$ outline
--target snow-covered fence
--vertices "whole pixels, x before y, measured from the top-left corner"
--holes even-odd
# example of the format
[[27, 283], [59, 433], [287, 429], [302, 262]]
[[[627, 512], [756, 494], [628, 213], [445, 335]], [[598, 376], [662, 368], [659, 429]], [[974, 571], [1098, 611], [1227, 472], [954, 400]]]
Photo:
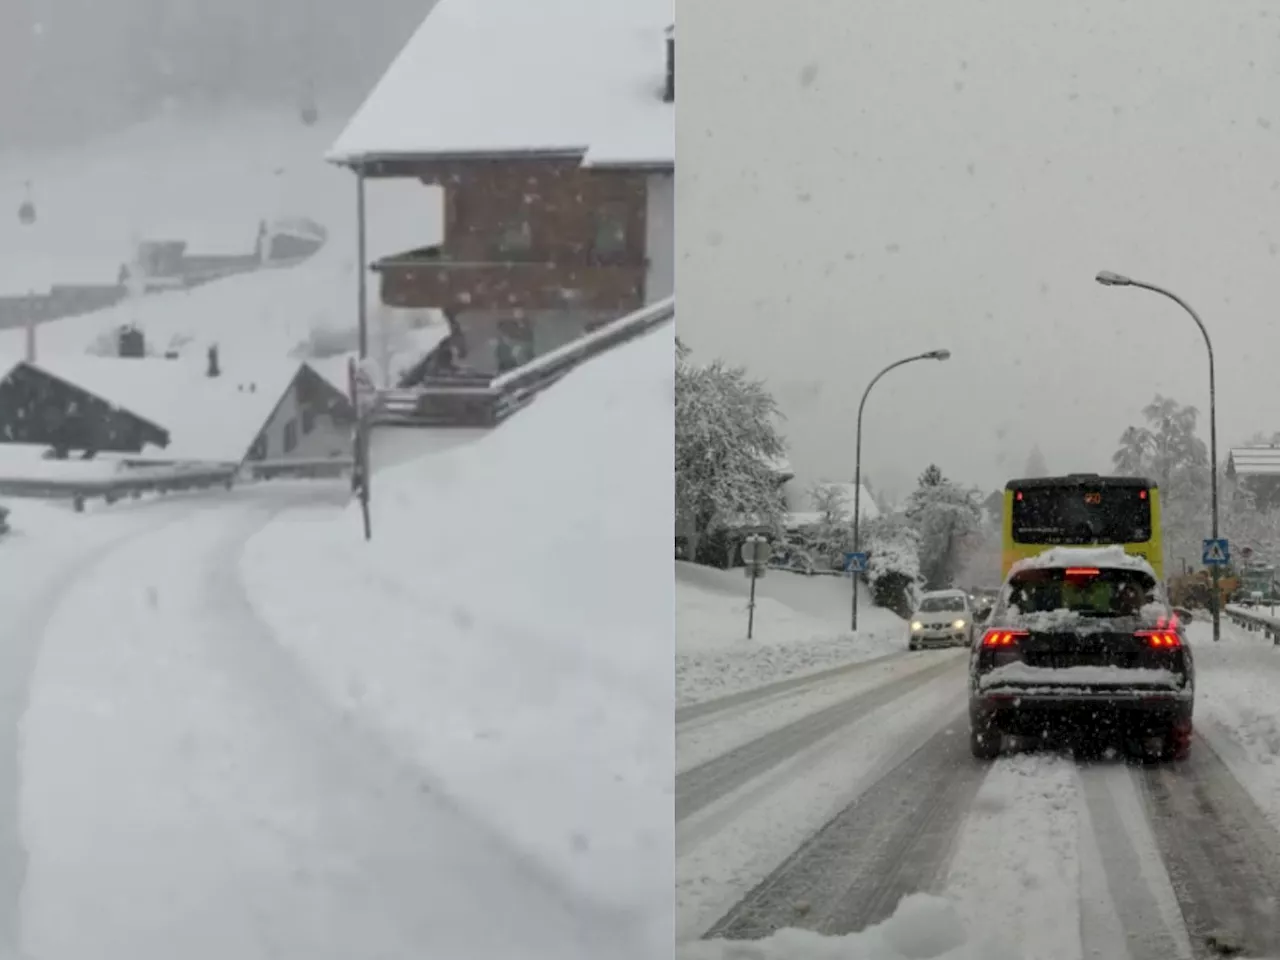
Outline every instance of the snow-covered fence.
[[379, 392], [373, 420], [374, 425], [464, 426], [495, 426], [532, 401], [538, 393], [552, 385], [576, 366], [673, 319], [675, 315], [675, 299], [668, 298], [617, 319], [522, 366], [490, 380], [451, 383], [437, 382], [425, 387], [392, 389]]
[[1269, 613], [1263, 613], [1236, 605], [1229, 605], [1224, 609], [1231, 622], [1248, 632], [1255, 633], [1259, 632], [1276, 645], [1280, 646], [1280, 618]]
[[77, 512], [82, 512], [87, 501], [100, 498], [109, 504], [123, 499], [140, 497], [145, 493], [161, 493], [223, 486], [229, 488], [233, 485], [238, 469], [234, 464], [203, 467], [184, 467], [157, 469], [99, 477], [60, 478], [49, 476], [17, 477], [0, 478], [0, 495], [43, 499], [70, 500]]

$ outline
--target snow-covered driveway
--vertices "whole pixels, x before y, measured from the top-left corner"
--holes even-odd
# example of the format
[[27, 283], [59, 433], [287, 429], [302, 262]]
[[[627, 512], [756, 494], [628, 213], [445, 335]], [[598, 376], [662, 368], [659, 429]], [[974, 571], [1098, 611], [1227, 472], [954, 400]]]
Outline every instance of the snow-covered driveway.
[[[318, 694], [251, 610], [239, 579], [239, 554], [246, 540], [282, 509], [333, 500], [336, 489], [271, 484], [210, 498], [117, 506], [115, 515], [70, 518], [78, 530], [59, 520], [58, 534], [80, 534], [50, 555], [17, 598], [5, 651], [6, 737], [24, 712], [18, 761], [13, 738], [0, 756], [9, 774], [0, 786], [0, 841], [6, 873], [0, 899], [10, 940], [16, 937], [21, 889], [21, 940], [28, 955], [43, 958], [121, 957], [250, 958], [284, 957], [565, 956], [565, 943], [580, 943], [583, 956], [604, 954], [554, 883], [428, 785], [424, 775], [388, 752], [381, 740]], [[20, 538], [2, 549], [27, 547]]]
[[[1280, 957], [1280, 699], [1280, 648], [1233, 630], [1216, 646], [1203, 623], [1190, 627], [1199, 666], [1198, 728], [1191, 760], [1177, 765], [1145, 765], [1036, 753], [1013, 755], [984, 766], [967, 753], [964, 656], [946, 652], [890, 656], [762, 694], [755, 703], [741, 694], [678, 716], [677, 896], [682, 955], [689, 958], [730, 957], [721, 940], [694, 942], [696, 937], [764, 939], [760, 960], [834, 956], [835, 945], [780, 931], [792, 927], [850, 939], [847, 955], [875, 960], [1001, 958], [1036, 960]], [[939, 901], [908, 901], [897, 921], [860, 934], [892, 917], [903, 896], [932, 893]]]

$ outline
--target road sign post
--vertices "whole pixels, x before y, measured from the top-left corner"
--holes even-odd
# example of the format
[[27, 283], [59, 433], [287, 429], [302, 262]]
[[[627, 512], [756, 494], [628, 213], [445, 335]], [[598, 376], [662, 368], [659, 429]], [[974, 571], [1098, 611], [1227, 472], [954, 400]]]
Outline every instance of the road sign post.
[[844, 554], [844, 571], [851, 576], [855, 577], [866, 570], [867, 566], [868, 556], [867, 552], [853, 551], [846, 551]]
[[761, 535], [753, 534], [744, 541], [741, 550], [741, 555], [746, 567], [746, 575], [750, 580], [750, 590], [748, 608], [748, 621], [747, 640], [753, 639], [755, 596], [757, 579], [765, 574], [772, 551], [772, 547], [768, 539]]

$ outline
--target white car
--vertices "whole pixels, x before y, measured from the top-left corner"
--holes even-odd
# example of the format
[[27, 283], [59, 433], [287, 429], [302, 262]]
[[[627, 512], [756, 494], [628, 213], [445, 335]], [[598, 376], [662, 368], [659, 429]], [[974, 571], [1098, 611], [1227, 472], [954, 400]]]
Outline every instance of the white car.
[[911, 651], [929, 647], [956, 646], [971, 646], [974, 627], [974, 614], [967, 595], [963, 590], [954, 589], [924, 593], [909, 621], [908, 636], [908, 646]]

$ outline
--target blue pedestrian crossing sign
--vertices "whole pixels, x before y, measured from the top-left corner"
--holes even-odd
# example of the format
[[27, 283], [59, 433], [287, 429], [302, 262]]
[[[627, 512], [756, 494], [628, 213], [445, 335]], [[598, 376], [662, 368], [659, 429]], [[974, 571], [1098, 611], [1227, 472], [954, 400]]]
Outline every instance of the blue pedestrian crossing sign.
[[845, 564], [844, 566], [845, 572], [854, 573], [860, 573], [865, 571], [868, 557], [867, 552], [844, 552], [844, 558]]
[[1225, 537], [1217, 539], [1204, 539], [1203, 546], [1202, 563], [1207, 566], [1227, 566], [1230, 562], [1229, 542]]

